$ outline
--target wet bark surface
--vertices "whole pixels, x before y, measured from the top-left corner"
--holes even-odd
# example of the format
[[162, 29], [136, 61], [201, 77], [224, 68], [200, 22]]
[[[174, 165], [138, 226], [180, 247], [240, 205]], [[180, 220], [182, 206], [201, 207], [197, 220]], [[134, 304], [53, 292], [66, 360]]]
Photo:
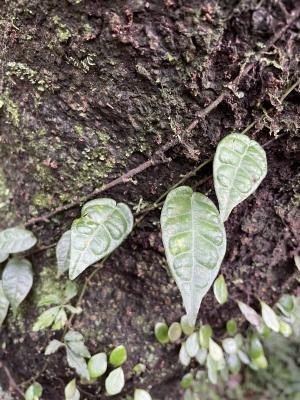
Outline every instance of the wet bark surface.
[[[230, 300], [223, 306], [217, 304], [211, 292], [204, 299], [200, 313], [201, 321], [210, 323], [217, 334], [222, 335], [228, 318], [240, 318], [235, 300], [239, 299], [257, 307], [257, 297], [272, 305], [282, 293], [291, 292], [296, 288], [293, 257], [300, 250], [299, 179], [300, 140], [299, 91], [295, 90], [281, 104], [280, 97], [296, 80], [299, 73], [299, 18], [294, 22], [271, 48], [255, 62], [250, 72], [240, 80], [237, 88], [230, 85], [256, 53], [286, 24], [287, 17], [297, 6], [297, 1], [202, 1], [156, 0], [99, 1], [13, 0], [0, 4], [1, 54], [0, 165], [10, 192], [8, 207], [11, 212], [1, 214], [1, 227], [12, 226], [73, 201], [148, 159], [160, 147], [182, 133], [200, 111], [218, 96], [225, 87], [230, 87], [225, 98], [193, 131], [183, 142], [168, 151], [169, 162], [149, 169], [104, 194], [135, 208], [142, 201], [150, 205], [184, 174], [212, 155], [219, 140], [231, 131], [241, 131], [254, 120], [259, 121], [248, 134], [263, 144], [277, 137], [267, 148], [268, 174], [256, 193], [236, 208], [226, 223], [228, 249], [221, 269], [229, 286]], [[124, 399], [127, 393], [132, 395], [134, 387], [147, 387], [156, 399], [182, 398], [179, 381], [184, 372], [177, 360], [178, 345], [163, 347], [154, 340], [153, 329], [156, 321], [174, 322], [183, 314], [180, 297], [174, 283], [167, 273], [159, 226], [159, 211], [155, 210], [147, 215], [122, 246], [109, 258], [87, 289], [82, 305], [83, 313], [76, 317], [73, 328], [83, 333], [90, 352], [108, 351], [118, 344], [126, 344], [128, 355], [125, 391], [117, 398]], [[0, 357], [18, 383], [37, 375], [45, 367], [38, 380], [44, 387], [44, 399], [62, 399], [65, 384], [75, 375], [68, 367], [63, 349], [47, 359], [43, 353], [50, 338], [60, 338], [60, 332], [32, 333], [32, 326], [41, 310], [37, 308], [37, 301], [46, 293], [63, 288], [65, 281], [55, 279], [55, 252], [53, 248], [31, 256], [35, 273], [34, 287], [15, 320], [10, 314], [2, 329]], [[55, 243], [80, 211], [75, 208], [32, 228], [39, 239], [39, 247]], [[186, 183], [215, 200], [210, 164]], [[105, 398], [101, 381], [97, 386], [82, 387], [82, 398]], [[142, 377], [134, 376], [132, 369], [139, 361], [147, 365]], [[0, 382], [7, 386], [7, 376], [0, 370]], [[82, 285], [89, 270], [78, 279], [78, 288]], [[208, 177], [206, 184], [200, 184], [204, 177]]]

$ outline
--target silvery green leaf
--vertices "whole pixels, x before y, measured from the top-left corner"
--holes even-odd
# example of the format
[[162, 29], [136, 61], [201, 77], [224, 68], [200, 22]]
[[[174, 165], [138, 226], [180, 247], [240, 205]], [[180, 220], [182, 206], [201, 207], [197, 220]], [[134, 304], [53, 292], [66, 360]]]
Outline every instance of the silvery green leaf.
[[83, 335], [79, 332], [72, 330], [71, 330], [67, 332], [64, 338], [64, 339], [66, 342], [71, 341], [84, 341], [84, 339]]
[[294, 309], [294, 300], [293, 296], [286, 294], [282, 296], [281, 297], [276, 305], [278, 305], [277, 306], [283, 314], [289, 317], [292, 313]]
[[88, 368], [89, 374], [91, 379], [95, 379], [101, 376], [106, 372], [107, 368], [107, 355], [104, 353], [99, 353], [94, 355], [89, 359], [88, 364]]
[[181, 322], [180, 322], [183, 333], [188, 336], [189, 335], [193, 333], [194, 331], [195, 326], [190, 324], [187, 315], [183, 315], [181, 318]]
[[15, 227], [13, 228], [9, 228], [5, 230], [0, 232], [0, 251], [6, 253], [10, 253], [10, 254], [23, 252], [31, 248], [36, 244], [37, 240], [31, 231], [25, 229], [20, 227]]
[[250, 360], [247, 354], [243, 351], [239, 350], [238, 353], [238, 355], [240, 359], [243, 364], [248, 365], [250, 364]]
[[183, 186], [175, 189], [170, 192], [165, 201], [161, 215], [162, 236], [169, 266], [173, 276], [181, 293], [190, 325], [194, 325], [195, 323], [202, 299], [209, 289], [217, 275], [226, 250], [226, 236], [223, 224], [220, 220], [218, 211], [214, 204], [205, 196], [199, 193], [192, 191], [190, 187]]
[[280, 326], [280, 330], [279, 331], [284, 337], [288, 337], [292, 335], [293, 331], [292, 326], [285, 321], [281, 319], [279, 321]]
[[3, 251], [0, 251], [0, 263], [3, 263], [9, 256], [9, 254]]
[[68, 383], [65, 388], [65, 400], [80, 400], [80, 393], [76, 385], [76, 380], [74, 379]]
[[27, 296], [32, 286], [33, 280], [33, 275], [31, 263], [27, 260], [23, 259], [14, 258], [9, 260], [4, 269], [2, 277], [2, 281], [3, 289], [4, 293], [10, 304], [12, 308], [15, 314], [17, 308]]
[[27, 389], [25, 393], [25, 400], [39, 400], [42, 395], [43, 389], [41, 385], [37, 382], [32, 383]]
[[82, 313], [82, 308], [80, 307], [75, 307], [71, 305], [68, 304], [64, 306], [66, 310], [67, 309], [69, 311], [73, 314], [79, 315], [78, 314]]
[[88, 349], [85, 345], [83, 341], [69, 341], [67, 344], [67, 345], [72, 351], [72, 352], [78, 356], [84, 357], [85, 358], [89, 358], [91, 357], [90, 353]]
[[217, 384], [218, 372], [218, 365], [216, 361], [212, 358], [210, 354], [208, 354], [206, 362], [207, 369], [209, 381], [213, 384]]
[[200, 348], [197, 353], [195, 357], [197, 361], [200, 365], [204, 365], [207, 355], [207, 349], [201, 348]]
[[40, 298], [42, 299], [38, 302], [38, 306], [40, 307], [46, 305], [53, 305], [51, 304], [60, 305], [62, 302], [62, 298], [59, 296], [55, 294], [50, 294]]
[[279, 319], [278, 317], [271, 307], [266, 304], [265, 302], [261, 301], [260, 300], [262, 315], [262, 317], [266, 325], [273, 331], [278, 333], [280, 329]]
[[121, 203], [117, 204], [113, 199], [97, 199], [97, 202], [93, 201], [86, 204], [82, 210], [82, 217], [74, 221], [71, 228], [71, 248], [70, 255], [69, 276], [72, 281], [89, 266], [105, 257], [118, 247], [128, 235], [131, 231], [133, 226], [133, 217], [128, 205]]
[[6, 297], [3, 291], [2, 284], [2, 280], [0, 280], [0, 329], [6, 317], [9, 307], [9, 302]]
[[57, 315], [56, 316], [54, 323], [52, 326], [52, 330], [58, 330], [62, 329], [65, 325], [67, 321], [67, 315], [63, 307], [61, 307]]
[[79, 356], [72, 352], [72, 351], [68, 346], [66, 347], [67, 359], [68, 365], [72, 368], [74, 368], [78, 375], [88, 380], [89, 380], [89, 374], [87, 366], [87, 364], [84, 357]]
[[152, 400], [152, 398], [151, 396], [146, 390], [142, 389], [135, 389], [134, 396], [134, 400]]
[[244, 200], [255, 191], [266, 175], [267, 171], [267, 161], [265, 151], [256, 141], [249, 139], [246, 135], [234, 133], [223, 138], [218, 145], [214, 158], [213, 167], [213, 171], [215, 190], [218, 198], [221, 220], [226, 221], [233, 208]]
[[228, 296], [228, 292], [226, 283], [223, 275], [220, 275], [215, 281], [213, 287], [214, 294], [216, 299], [219, 302], [217, 303], [224, 304], [227, 300]]
[[218, 363], [219, 362], [221, 362], [224, 358], [223, 351], [221, 347], [211, 338], [209, 338], [209, 354], [214, 361]]
[[199, 339], [201, 347], [208, 349], [209, 345], [209, 340], [212, 336], [213, 332], [211, 326], [207, 324], [202, 326], [201, 327], [199, 331]]
[[223, 338], [222, 344], [223, 348], [227, 354], [236, 354], [238, 350], [238, 348], [236, 340], [232, 338], [225, 338], [224, 340]]
[[68, 302], [77, 295], [78, 289], [77, 291], [77, 286], [75, 282], [68, 281], [64, 290], [64, 302], [66, 303]]
[[111, 371], [105, 381], [105, 386], [107, 394], [110, 396], [118, 394], [121, 392], [125, 384], [125, 380], [124, 373], [122, 367], [120, 367]]
[[53, 324], [61, 308], [60, 306], [56, 306], [48, 309], [41, 314], [33, 326], [32, 330], [35, 332], [42, 330], [47, 328]]
[[58, 277], [68, 270], [70, 261], [70, 256], [71, 234], [71, 230], [67, 230], [61, 237], [57, 244], [56, 249], [57, 268], [58, 274], [57, 272]]
[[179, 354], [179, 359], [180, 363], [184, 366], [188, 366], [190, 363], [191, 359], [187, 352], [186, 348], [186, 344], [184, 343], [182, 343]]
[[49, 355], [55, 353], [60, 347], [64, 346], [64, 344], [58, 340], [54, 339], [50, 341], [45, 350], [45, 355]]
[[182, 333], [182, 329], [180, 323], [176, 322], [173, 322], [170, 326], [168, 330], [168, 336], [171, 343], [174, 343], [180, 339]]
[[240, 301], [237, 301], [239, 308], [242, 313], [247, 320], [252, 325], [260, 332], [264, 331], [263, 330], [263, 323], [262, 318], [258, 315], [254, 309], [250, 307], [246, 304]]
[[227, 363], [230, 371], [235, 374], [239, 372], [241, 368], [241, 363], [239, 357], [236, 355], [238, 354], [230, 354], [227, 359]]
[[195, 357], [199, 349], [198, 333], [195, 332], [187, 338], [185, 346], [187, 354], [192, 358]]

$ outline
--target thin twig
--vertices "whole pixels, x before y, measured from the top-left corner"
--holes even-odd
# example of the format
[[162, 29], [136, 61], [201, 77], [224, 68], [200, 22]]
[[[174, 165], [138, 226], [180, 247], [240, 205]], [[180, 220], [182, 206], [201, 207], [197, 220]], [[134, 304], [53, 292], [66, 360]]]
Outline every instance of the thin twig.
[[0, 363], [0, 368], [2, 368], [5, 373], [6, 374], [10, 390], [11, 391], [16, 391], [23, 397], [21, 398], [25, 398], [25, 394], [24, 393], [19, 387], [15, 381], [10, 371], [5, 365], [2, 360]]

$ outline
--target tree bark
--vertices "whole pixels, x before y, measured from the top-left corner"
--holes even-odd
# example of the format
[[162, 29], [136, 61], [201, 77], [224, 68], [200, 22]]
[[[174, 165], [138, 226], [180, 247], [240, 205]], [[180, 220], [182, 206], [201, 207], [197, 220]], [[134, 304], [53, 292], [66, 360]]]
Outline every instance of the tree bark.
[[[299, 19], [293, 22], [271, 48], [257, 60], [253, 57], [287, 22], [287, 16], [277, 2], [228, 1], [134, 0], [16, 0], [2, 2], [0, 6], [1, 45], [1, 104], [0, 141], [1, 167], [10, 194], [1, 217], [2, 228], [26, 221], [81, 198], [147, 160], [167, 142], [180, 138], [186, 128], [204, 108], [226, 91], [219, 104], [200, 121], [186, 139], [165, 152], [170, 161], [149, 168], [131, 179], [103, 193], [134, 208], [141, 202], [150, 205], [186, 173], [213, 155], [217, 142], [231, 131], [242, 131], [251, 121], [258, 121], [248, 134], [262, 143], [283, 134], [267, 148], [269, 173], [257, 192], [235, 210], [226, 224], [229, 248], [221, 269], [229, 286], [230, 301], [221, 307], [209, 292], [201, 306], [200, 320], [212, 324], [216, 335], [223, 335], [227, 319], [240, 316], [234, 300], [239, 299], [257, 307], [257, 297], [272, 305], [281, 294], [295, 289], [293, 256], [299, 251], [300, 228], [299, 203], [299, 92], [297, 88], [281, 104], [280, 97], [296, 80], [299, 66], [296, 38], [299, 33]], [[128, 239], [109, 259], [88, 287], [82, 303], [83, 313], [76, 318], [73, 328], [83, 333], [91, 353], [106, 351], [122, 343], [128, 350], [125, 393], [132, 395], [134, 387], [147, 387], [156, 399], [183, 398], [178, 383], [184, 372], [177, 361], [178, 345], [163, 347], [154, 340], [153, 330], [155, 323], [164, 320], [169, 323], [180, 319], [183, 311], [178, 291], [167, 272], [159, 225], [159, 210], [149, 213]], [[7, 364], [17, 384], [38, 374], [45, 362], [44, 349], [50, 338], [60, 336], [51, 332], [32, 334], [32, 326], [41, 310], [37, 308], [37, 302], [45, 294], [62, 288], [66, 281], [55, 279], [55, 252], [53, 248], [31, 256], [35, 272], [34, 289], [15, 320], [10, 315], [1, 332], [0, 358]], [[48, 358], [48, 365], [38, 378], [44, 389], [45, 399], [62, 399], [65, 384], [75, 375], [67, 366], [64, 350]], [[78, 206], [32, 227], [41, 247], [54, 244], [80, 213]], [[199, 186], [203, 179], [212, 173], [208, 164], [201, 172], [186, 183], [216, 200], [211, 177]], [[98, 386], [83, 387], [85, 399], [106, 398]], [[140, 361], [148, 367], [142, 377], [134, 376], [132, 369]], [[248, 74], [234, 81], [253, 58], [253, 64]], [[298, 4], [296, 0], [286, 3], [287, 13], [291, 14]], [[78, 280], [79, 290], [85, 279], [82, 275]], [[2, 370], [3, 383], [7, 382]]]

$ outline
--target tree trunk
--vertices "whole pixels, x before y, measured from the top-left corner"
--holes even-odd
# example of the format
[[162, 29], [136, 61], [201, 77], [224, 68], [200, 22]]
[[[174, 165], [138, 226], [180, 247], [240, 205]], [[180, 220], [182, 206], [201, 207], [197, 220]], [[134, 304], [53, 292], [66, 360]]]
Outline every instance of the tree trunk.
[[[2, 228], [26, 221], [89, 195], [92, 191], [146, 161], [156, 151], [174, 139], [179, 143], [168, 150], [159, 165], [153, 166], [102, 194], [126, 203], [135, 211], [138, 205], [150, 205], [185, 174], [213, 155], [218, 141], [231, 131], [241, 131], [254, 120], [256, 125], [247, 133], [262, 144], [274, 139], [266, 148], [269, 172], [256, 193], [235, 209], [226, 225], [228, 244], [226, 256], [221, 268], [229, 288], [230, 300], [223, 306], [217, 304], [211, 292], [204, 299], [200, 312], [201, 321], [210, 323], [217, 335], [223, 335], [227, 319], [240, 316], [234, 300], [240, 299], [256, 307], [258, 297], [272, 305], [281, 294], [295, 289], [293, 256], [299, 251], [300, 235], [299, 196], [299, 162], [300, 144], [299, 93], [296, 88], [281, 103], [280, 96], [295, 82], [299, 61], [299, 19], [286, 26], [288, 19], [278, 2], [233, 1], [167, 0], [14, 0], [1, 2], [1, 96], [0, 149], [3, 178], [3, 195], [1, 221]], [[178, 361], [178, 345], [162, 346], [154, 340], [153, 329], [157, 321], [178, 321], [184, 312], [178, 291], [167, 271], [159, 224], [159, 209], [147, 215], [121, 247], [116, 250], [89, 284], [82, 303], [83, 312], [75, 320], [73, 328], [82, 333], [91, 352], [108, 351], [118, 344], [125, 344], [129, 359], [125, 365], [126, 387], [120, 399], [137, 387], [147, 387], [155, 399], [180, 399], [183, 393], [178, 383], [184, 372]], [[10, 314], [1, 331], [0, 357], [18, 384], [40, 373], [37, 380], [44, 386], [44, 399], [63, 399], [64, 385], [74, 377], [74, 371], [68, 368], [64, 350], [47, 357], [42, 354], [51, 337], [61, 338], [58, 332], [32, 333], [32, 325], [42, 310], [36, 306], [41, 297], [64, 286], [67, 279], [56, 279], [54, 247], [31, 255], [35, 271], [34, 287], [15, 320]], [[31, 227], [39, 239], [39, 247], [53, 245], [79, 214], [80, 208], [75, 207]], [[185, 183], [215, 199], [211, 176], [211, 164]], [[218, 105], [180, 142], [185, 129], [220, 93], [225, 93]], [[100, 385], [83, 387], [82, 397], [106, 399]], [[133, 375], [132, 367], [140, 362], [147, 366], [142, 376]], [[263, 53], [263, 46], [285, 27], [279, 39]], [[79, 291], [93, 266], [77, 279]], [[291, 13], [297, 6], [297, 0], [286, 1], [287, 12]], [[7, 377], [1, 369], [0, 380], [7, 386]], [[249, 74], [243, 75], [243, 68], [251, 64]], [[260, 57], [254, 60], [252, 52], [260, 52]]]

